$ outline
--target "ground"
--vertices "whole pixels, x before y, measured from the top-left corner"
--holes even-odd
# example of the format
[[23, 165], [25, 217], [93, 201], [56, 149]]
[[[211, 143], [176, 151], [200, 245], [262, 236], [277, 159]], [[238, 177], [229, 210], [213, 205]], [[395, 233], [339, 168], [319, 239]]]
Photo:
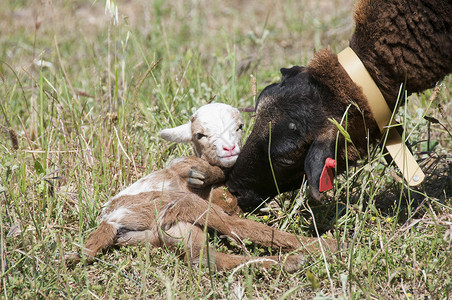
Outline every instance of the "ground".
[[[265, 299], [286, 298], [347, 299], [374, 298], [443, 299], [452, 296], [451, 246], [452, 232], [452, 201], [451, 76], [439, 84], [437, 94], [431, 90], [411, 97], [397, 117], [405, 124], [415, 156], [427, 175], [426, 183], [411, 190], [397, 181], [397, 171], [379, 160], [376, 153], [371, 163], [363, 162], [338, 178], [326, 202], [321, 205], [308, 201], [304, 185], [298, 193], [281, 195], [261, 211], [245, 216], [294, 233], [308, 235], [327, 234], [349, 244], [349, 248], [334, 257], [310, 256], [307, 264], [294, 274], [287, 274], [279, 270], [263, 271], [251, 264], [233, 272], [217, 272], [204, 266], [192, 267], [185, 264], [182, 257], [166, 249], [154, 249], [147, 245], [107, 249], [94, 263], [68, 268], [62, 260], [63, 253], [78, 252], [86, 237], [98, 223], [100, 208], [111, 196], [145, 174], [162, 167], [171, 158], [192, 153], [189, 147], [170, 144], [158, 138], [158, 130], [186, 122], [192, 111], [213, 99], [244, 109], [255, 106], [255, 94], [280, 77], [279, 68], [306, 64], [317, 49], [329, 47], [338, 52], [346, 46], [353, 31], [352, 0], [251, 1], [183, 0], [73, 1], [14, 1], [2, 0], [0, 14], [0, 188], [1, 216], [0, 220], [1, 294], [3, 298], [242, 298]], [[220, 250], [241, 253], [240, 249], [215, 236], [211, 241]], [[253, 114], [244, 112], [246, 137], [252, 129]], [[249, 245], [248, 252], [256, 256], [270, 250]]]

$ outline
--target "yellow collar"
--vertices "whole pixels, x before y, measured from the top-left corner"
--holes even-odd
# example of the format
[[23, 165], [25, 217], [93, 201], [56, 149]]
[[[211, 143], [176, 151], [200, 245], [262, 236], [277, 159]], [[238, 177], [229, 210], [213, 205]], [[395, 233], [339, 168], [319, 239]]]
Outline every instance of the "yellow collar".
[[418, 185], [424, 180], [425, 176], [409, 150], [402, 140], [396, 129], [391, 126], [396, 125], [394, 121], [390, 124], [392, 113], [379, 89], [361, 61], [354, 51], [349, 47], [338, 53], [338, 58], [339, 62], [357, 86], [361, 88], [379, 128], [382, 133], [387, 129], [389, 129], [388, 135], [385, 146], [395, 163], [403, 174], [405, 179], [410, 186], [414, 186]]

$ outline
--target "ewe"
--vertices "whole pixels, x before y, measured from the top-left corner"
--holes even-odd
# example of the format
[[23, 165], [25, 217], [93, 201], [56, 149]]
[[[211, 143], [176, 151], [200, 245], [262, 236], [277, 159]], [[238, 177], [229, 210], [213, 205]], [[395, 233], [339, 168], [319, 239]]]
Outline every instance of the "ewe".
[[[198, 263], [201, 252], [206, 250], [202, 229], [206, 226], [234, 239], [239, 243], [241, 239], [248, 239], [258, 244], [289, 250], [299, 249], [318, 252], [320, 243], [333, 251], [337, 249], [335, 240], [300, 237], [274, 229], [266, 225], [236, 216], [239, 211], [236, 200], [221, 184], [226, 180], [225, 172], [235, 163], [241, 147], [242, 121], [239, 111], [225, 104], [208, 104], [198, 109], [188, 123], [172, 129], [165, 129], [159, 135], [166, 140], [183, 143], [192, 141], [197, 157], [183, 157], [175, 159], [163, 169], [153, 172], [129, 186], [105, 204], [101, 214], [101, 222], [98, 228], [90, 234], [85, 244], [84, 252], [93, 258], [100, 249], [113, 245], [131, 245], [141, 242], [148, 242], [157, 247], [165, 246], [174, 249], [180, 242], [191, 263]], [[231, 269], [249, 260], [246, 256], [220, 253], [209, 247], [209, 256], [204, 253], [203, 258], [209, 257], [215, 264], [218, 269]], [[284, 264], [285, 271], [296, 271], [305, 260], [304, 255], [290, 255]], [[262, 261], [263, 266], [268, 267], [280, 261], [281, 257], [272, 255]], [[79, 262], [80, 256], [68, 256], [74, 262]]]
[[[318, 51], [306, 67], [281, 68], [281, 82], [269, 85], [262, 91], [257, 100], [255, 125], [226, 183], [229, 189], [238, 199], [239, 206], [245, 210], [250, 210], [260, 205], [263, 200], [282, 192], [300, 188], [306, 176], [312, 196], [319, 201], [322, 197], [320, 179], [327, 158], [335, 158], [337, 171], [342, 173], [348, 164], [356, 163], [359, 159], [367, 156], [370, 144], [377, 144], [382, 138], [380, 122], [382, 116], [389, 120], [392, 110], [396, 109], [400, 85], [404, 87], [408, 94], [420, 92], [433, 86], [446, 75], [452, 72], [452, 0], [359, 0], [354, 13], [356, 28], [350, 42], [350, 48], [339, 56], [326, 49]], [[336, 145], [337, 128], [330, 120], [341, 123], [346, 113], [348, 121], [341, 124], [348, 130], [349, 139], [340, 134]], [[340, 58], [353, 52], [359, 58], [350, 63]], [[357, 69], [360, 74], [351, 79], [349, 69]], [[378, 89], [381, 93], [379, 104], [371, 100], [378, 94]], [[375, 113], [385, 105], [389, 114]], [[368, 93], [369, 86], [375, 86], [377, 92]], [[357, 81], [370, 77], [365, 85]], [[271, 167], [268, 157], [271, 152]]]

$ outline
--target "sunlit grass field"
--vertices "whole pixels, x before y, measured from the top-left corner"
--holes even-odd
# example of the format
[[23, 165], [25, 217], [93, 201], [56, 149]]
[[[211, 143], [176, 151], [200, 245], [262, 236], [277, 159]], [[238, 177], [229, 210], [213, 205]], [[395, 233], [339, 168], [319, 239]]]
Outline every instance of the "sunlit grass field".
[[[88, 234], [96, 227], [101, 206], [120, 190], [144, 175], [163, 166], [172, 158], [192, 154], [191, 147], [171, 144], [160, 139], [158, 131], [185, 122], [196, 108], [211, 101], [222, 102], [244, 109], [255, 105], [254, 81], [258, 92], [268, 84], [279, 80], [279, 68], [306, 64], [317, 49], [329, 47], [338, 52], [347, 46], [353, 27], [352, 0], [248, 1], [192, 0], [64, 1], [0, 1], [0, 233], [1, 299], [68, 298], [93, 299], [103, 298], [230, 299], [452, 299], [452, 132], [451, 76], [440, 83], [437, 91], [411, 96], [398, 115], [408, 133], [414, 152], [428, 178], [419, 188], [408, 189], [400, 182], [397, 170], [376, 158], [352, 168], [335, 181], [336, 186], [322, 205], [308, 201], [305, 184], [300, 191], [279, 196], [260, 211], [244, 216], [299, 235], [331, 235], [350, 247], [327, 260], [321, 255], [312, 255], [296, 274], [287, 274], [277, 268], [268, 272], [251, 263], [233, 272], [217, 272], [205, 266], [192, 267], [184, 263], [183, 257], [167, 249], [155, 249], [147, 245], [109, 249], [98, 255], [94, 263], [67, 268], [62, 258], [64, 253], [79, 252]], [[244, 254], [241, 249], [212, 234], [211, 243], [220, 250]], [[253, 115], [244, 111], [245, 139], [253, 128]], [[247, 249], [255, 257], [273, 250], [251, 245]]]

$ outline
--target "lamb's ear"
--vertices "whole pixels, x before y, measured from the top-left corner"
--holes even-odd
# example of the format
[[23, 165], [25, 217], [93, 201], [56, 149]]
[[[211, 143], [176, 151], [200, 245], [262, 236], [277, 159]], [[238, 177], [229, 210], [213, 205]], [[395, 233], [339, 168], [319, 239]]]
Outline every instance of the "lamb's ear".
[[163, 129], [159, 134], [160, 137], [168, 141], [170, 141], [180, 143], [186, 143], [192, 141], [191, 122], [188, 122], [188, 123], [178, 126], [174, 128]]
[[309, 149], [305, 160], [304, 167], [311, 193], [314, 199], [320, 202], [323, 198], [323, 194], [320, 193], [319, 188], [320, 182], [320, 178], [325, 162], [328, 157], [334, 158], [334, 145], [335, 141], [328, 139], [316, 139], [311, 145]]

